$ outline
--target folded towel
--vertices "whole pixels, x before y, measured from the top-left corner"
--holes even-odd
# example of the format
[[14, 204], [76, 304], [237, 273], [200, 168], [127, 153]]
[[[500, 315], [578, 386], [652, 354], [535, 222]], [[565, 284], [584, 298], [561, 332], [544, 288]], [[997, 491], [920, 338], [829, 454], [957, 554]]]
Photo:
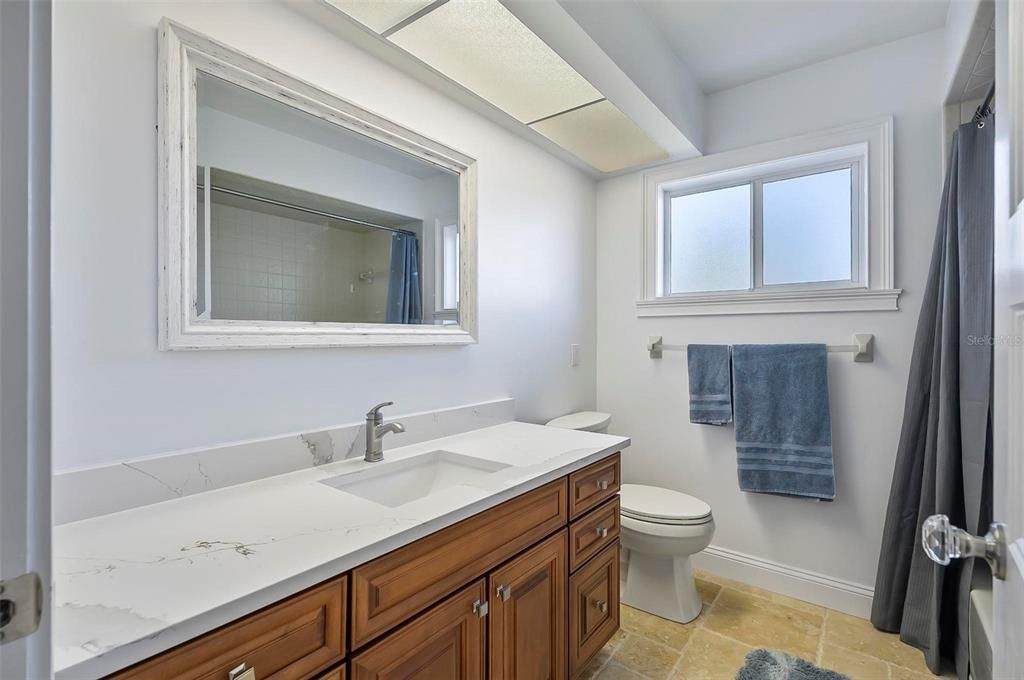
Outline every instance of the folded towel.
[[731, 386], [730, 346], [724, 345], [708, 345], [692, 344], [687, 346], [687, 353], [690, 403], [689, 410], [691, 423], [721, 425], [729, 423], [733, 421]]
[[737, 345], [733, 347], [733, 392], [735, 412], [739, 485], [745, 491], [812, 497], [824, 500], [834, 500], [835, 492], [827, 371], [827, 349], [825, 345], [794, 345]]

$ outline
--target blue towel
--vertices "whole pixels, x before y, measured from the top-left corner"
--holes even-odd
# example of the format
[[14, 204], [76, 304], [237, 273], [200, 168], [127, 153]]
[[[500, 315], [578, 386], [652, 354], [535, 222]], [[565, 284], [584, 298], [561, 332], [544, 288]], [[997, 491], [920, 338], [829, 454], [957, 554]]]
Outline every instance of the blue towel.
[[827, 349], [824, 344], [786, 345], [737, 345], [733, 347], [733, 373], [739, 486], [745, 491], [810, 497], [825, 500], [834, 500], [835, 492], [827, 371]]
[[733, 421], [731, 386], [730, 346], [725, 345], [708, 345], [692, 344], [687, 346], [690, 407], [689, 405], [690, 422], [699, 424], [724, 425]]

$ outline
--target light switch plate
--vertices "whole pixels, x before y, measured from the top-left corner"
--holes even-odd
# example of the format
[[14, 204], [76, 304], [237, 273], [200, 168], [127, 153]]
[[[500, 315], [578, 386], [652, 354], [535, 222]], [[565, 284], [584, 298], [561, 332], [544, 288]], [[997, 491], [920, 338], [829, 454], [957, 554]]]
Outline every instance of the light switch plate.
[[578, 367], [580, 364], [580, 358], [581, 346], [578, 344], [570, 344], [570, 367]]

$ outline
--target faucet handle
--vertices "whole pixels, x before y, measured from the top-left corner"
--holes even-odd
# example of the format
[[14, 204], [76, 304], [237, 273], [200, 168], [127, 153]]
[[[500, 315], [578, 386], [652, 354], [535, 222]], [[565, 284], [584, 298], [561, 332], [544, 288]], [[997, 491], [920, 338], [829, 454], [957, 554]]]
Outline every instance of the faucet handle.
[[391, 406], [395, 403], [392, 401], [388, 401], [379, 404], [373, 407], [367, 412], [366, 417], [368, 419], [375, 419], [380, 417], [379, 410], [384, 407]]

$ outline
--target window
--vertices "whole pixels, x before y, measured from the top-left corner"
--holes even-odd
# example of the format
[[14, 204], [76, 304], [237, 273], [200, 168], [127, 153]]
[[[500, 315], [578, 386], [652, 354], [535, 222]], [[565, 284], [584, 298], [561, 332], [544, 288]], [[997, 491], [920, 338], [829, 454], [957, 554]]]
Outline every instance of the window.
[[644, 297], [637, 302], [639, 316], [896, 309], [900, 291], [892, 287], [891, 120], [699, 158], [645, 173], [645, 224]]
[[455, 220], [435, 220], [435, 254], [434, 272], [435, 301], [434, 320], [443, 324], [455, 324], [458, 320], [460, 279], [459, 272], [459, 229]]
[[858, 264], [860, 257], [858, 192], [859, 161], [851, 159], [836, 166], [779, 175], [759, 175], [742, 184], [717, 188], [683, 189], [665, 194], [663, 251], [665, 263], [664, 295], [672, 295], [724, 291], [753, 290], [777, 286], [861, 286]]
[[666, 254], [666, 287], [671, 293], [747, 289], [751, 287], [751, 269], [749, 264], [752, 253], [750, 234], [752, 211], [752, 185], [746, 184], [689, 194], [667, 195], [665, 248]]
[[442, 305], [442, 310], [457, 310], [459, 294], [459, 272], [458, 268], [459, 262], [458, 256], [459, 250], [459, 233], [456, 223], [442, 227], [442, 258], [443, 262], [442, 273], [443, 284]]

